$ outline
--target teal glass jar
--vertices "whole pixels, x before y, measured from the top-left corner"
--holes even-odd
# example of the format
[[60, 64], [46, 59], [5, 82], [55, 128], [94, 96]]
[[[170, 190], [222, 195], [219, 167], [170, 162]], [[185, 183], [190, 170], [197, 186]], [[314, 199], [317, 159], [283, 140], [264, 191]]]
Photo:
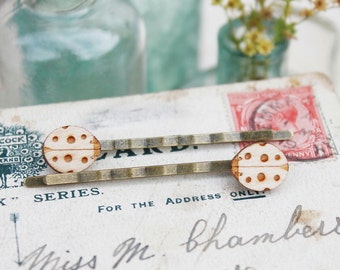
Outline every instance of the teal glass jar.
[[17, 28], [17, 45], [22, 53], [22, 64], [25, 75], [25, 81], [21, 90], [21, 105], [28, 105], [118, 96], [145, 92], [145, 47], [144, 24], [138, 13], [127, 0], [21, 0], [9, 22]]
[[147, 87], [149, 92], [156, 92], [166, 90], [181, 88], [193, 79], [198, 73], [198, 58], [200, 1], [194, 0], [177, 1], [167, 0], [131, 0], [144, 19], [146, 31], [147, 41], [146, 45], [147, 49]]
[[241, 22], [236, 20], [231, 23], [228, 23], [221, 27], [218, 36], [218, 54], [217, 77], [217, 82], [220, 84], [247, 81], [260, 80], [285, 75], [286, 71], [286, 55], [289, 43], [288, 40], [275, 45], [275, 47], [270, 54], [266, 55], [255, 54], [252, 57], [248, 56], [235, 48], [235, 46], [230, 37], [231, 27], [239, 27]]

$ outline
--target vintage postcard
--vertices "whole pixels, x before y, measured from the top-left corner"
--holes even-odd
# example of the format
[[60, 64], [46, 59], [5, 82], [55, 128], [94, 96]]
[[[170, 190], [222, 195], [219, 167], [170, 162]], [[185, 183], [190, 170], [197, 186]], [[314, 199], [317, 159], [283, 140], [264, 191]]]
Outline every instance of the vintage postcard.
[[[340, 163], [339, 158], [340, 136], [340, 102], [328, 78], [318, 72], [269, 80], [142, 95], [0, 110], [0, 235], [1, 269], [57, 270], [94, 269], [202, 269], [233, 270], [340, 269], [340, 225]], [[56, 173], [46, 162], [42, 154], [43, 143], [52, 130], [67, 125], [80, 126], [90, 131], [100, 140], [105, 140], [270, 129], [291, 131], [293, 136], [290, 140], [273, 142], [287, 157], [289, 164], [288, 178], [277, 189], [266, 191], [255, 191], [244, 188], [233, 176], [228, 166], [224, 172], [180, 175], [30, 188], [23, 185], [26, 177]], [[224, 160], [231, 160], [249, 142], [206, 145], [186, 145], [101, 151], [97, 159], [86, 171], [94, 170]]]

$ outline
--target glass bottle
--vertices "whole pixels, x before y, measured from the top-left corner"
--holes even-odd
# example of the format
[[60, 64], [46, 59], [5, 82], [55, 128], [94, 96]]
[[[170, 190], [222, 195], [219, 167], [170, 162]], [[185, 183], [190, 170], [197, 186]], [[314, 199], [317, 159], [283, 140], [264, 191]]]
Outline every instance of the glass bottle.
[[147, 87], [149, 92], [153, 92], [181, 88], [193, 79], [198, 73], [198, 55], [200, 8], [200, 1], [194, 0], [177, 1], [167, 0], [131, 0], [143, 17], [145, 24], [147, 39]]
[[25, 74], [25, 81], [21, 90], [21, 105], [28, 105], [106, 97], [111, 97], [145, 92], [145, 69], [144, 65], [145, 49], [144, 24], [137, 12], [127, 0], [18, 0], [18, 6], [9, 22], [17, 27], [17, 45], [21, 49], [23, 57], [23, 67]]
[[246, 81], [261, 80], [285, 75], [286, 71], [286, 53], [288, 48], [289, 42], [285, 41], [278, 43], [270, 54], [266, 55], [255, 54], [254, 56], [250, 57], [236, 49], [235, 46], [230, 37], [231, 27], [241, 27], [241, 21], [235, 19], [232, 23], [228, 23], [221, 27], [218, 37], [218, 55], [217, 78], [217, 82], [221, 84]]

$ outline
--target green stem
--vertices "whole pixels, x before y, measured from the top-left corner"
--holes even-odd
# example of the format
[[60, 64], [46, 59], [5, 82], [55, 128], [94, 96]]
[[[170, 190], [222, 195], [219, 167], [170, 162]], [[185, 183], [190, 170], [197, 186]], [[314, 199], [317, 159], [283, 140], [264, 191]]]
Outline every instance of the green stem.
[[286, 3], [284, 11], [284, 19], [286, 22], [288, 18], [291, 13], [291, 0], [287, 0], [285, 1]]

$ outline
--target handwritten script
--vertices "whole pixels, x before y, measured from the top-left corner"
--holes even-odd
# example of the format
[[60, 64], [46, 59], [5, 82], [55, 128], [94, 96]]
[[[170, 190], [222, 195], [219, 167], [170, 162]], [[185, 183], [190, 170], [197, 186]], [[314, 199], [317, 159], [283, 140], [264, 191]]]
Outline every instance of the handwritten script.
[[30, 270], [38, 269], [43, 270], [67, 270], [90, 269], [96, 269], [97, 260], [97, 256], [92, 256], [89, 260], [85, 260], [82, 256], [77, 258], [75, 262], [72, 262], [69, 260], [62, 259], [62, 257], [56, 255], [56, 252], [52, 251], [47, 251], [47, 245], [43, 245], [27, 255], [22, 261], [18, 261], [17, 263], [19, 267], [26, 266]]
[[[316, 237], [325, 237], [331, 235], [340, 235], [340, 218], [336, 216], [334, 225], [326, 225], [324, 220], [318, 221], [317, 226], [306, 224], [302, 219], [302, 206], [298, 204], [291, 215], [287, 225], [281, 232], [276, 234], [267, 232], [247, 237], [227, 234], [227, 223], [228, 219], [225, 213], [221, 214], [216, 224], [210, 224], [206, 219], [200, 219], [195, 222], [185, 242], [179, 245], [185, 247], [185, 252], [190, 253], [195, 251], [204, 252], [210, 249], [218, 250], [231, 249], [253, 245], [266, 244], [273, 244], [299, 237], [305, 238]], [[19, 266], [32, 270], [38, 269], [43, 270], [66, 270], [89, 269], [97, 269], [98, 262], [101, 261], [111, 264], [110, 269], [115, 269], [120, 267], [133, 261], [141, 262], [166, 256], [163, 252], [162, 255], [153, 253], [156, 248], [138, 241], [133, 236], [122, 242], [113, 249], [112, 258], [105, 258], [95, 255], [85, 258], [81, 256], [71, 261], [56, 255], [56, 252], [47, 250], [47, 245], [43, 245], [26, 255], [23, 260], [17, 262]], [[255, 269], [248, 266], [246, 269]]]
[[186, 252], [190, 253], [200, 248], [203, 251], [207, 251], [210, 247], [219, 250], [228, 248], [232, 249], [238, 247], [242, 247], [250, 245], [264, 244], [265, 243], [274, 244], [281, 241], [289, 240], [295, 237], [309, 238], [313, 236], [319, 236], [324, 237], [333, 234], [340, 235], [340, 218], [336, 217], [336, 225], [331, 229], [325, 230], [325, 222], [321, 220], [318, 227], [314, 230], [311, 225], [298, 226], [302, 212], [302, 206], [298, 205], [295, 209], [286, 228], [282, 234], [276, 235], [272, 233], [266, 233], [255, 235], [249, 238], [247, 238], [237, 235], [233, 235], [227, 238], [224, 234], [227, 227], [227, 216], [224, 212], [219, 219], [211, 234], [207, 237], [206, 235], [208, 231], [208, 221], [204, 219], [200, 219], [196, 221], [192, 229], [186, 242], [182, 244], [186, 247]]

